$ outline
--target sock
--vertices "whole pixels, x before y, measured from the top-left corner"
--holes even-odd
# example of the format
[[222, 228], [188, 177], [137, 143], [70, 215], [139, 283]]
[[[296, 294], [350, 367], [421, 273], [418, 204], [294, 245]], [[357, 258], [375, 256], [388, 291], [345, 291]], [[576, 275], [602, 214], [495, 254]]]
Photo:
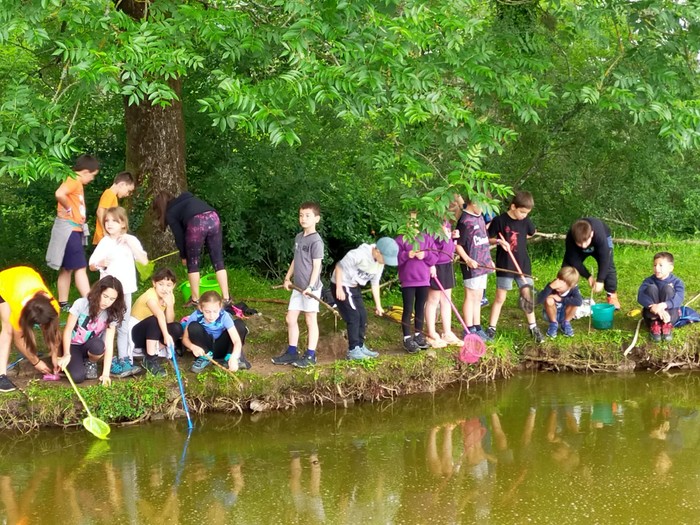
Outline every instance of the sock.
[[404, 336], [404, 341], [406, 341], [412, 337], [409, 335], [408, 336]]
[[494, 332], [496, 331], [496, 327], [492, 325], [488, 325], [490, 326], [488, 328], [494, 331]]
[[287, 351], [288, 354], [296, 354], [298, 353], [297, 346], [295, 346], [289, 345]]
[[533, 323], [529, 324], [529, 329], [531, 330], [537, 326], [536, 323]]
[[315, 350], [309, 349], [307, 349], [306, 354], [307, 356], [311, 358], [315, 358], [315, 354], [316, 354]]
[[420, 332], [415, 332], [414, 334], [414, 338], [415, 337], [420, 335]]
[[68, 305], [70, 303], [67, 301], [59, 301], [58, 303], [60, 308], [62, 308]]
[[480, 331], [482, 330], [482, 326], [479, 324], [475, 325], [475, 327], [476, 331]]

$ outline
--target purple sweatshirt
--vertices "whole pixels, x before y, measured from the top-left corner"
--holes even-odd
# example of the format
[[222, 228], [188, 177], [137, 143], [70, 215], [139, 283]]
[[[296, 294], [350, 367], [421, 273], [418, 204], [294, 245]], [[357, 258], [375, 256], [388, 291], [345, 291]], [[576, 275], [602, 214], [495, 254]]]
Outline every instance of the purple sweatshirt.
[[442, 264], [452, 263], [454, 258], [455, 248], [455, 241], [451, 238], [452, 232], [452, 228], [450, 223], [447, 220], [444, 225], [449, 234], [446, 240], [436, 236], [431, 236], [437, 251], [437, 260], [435, 261], [435, 265]]
[[425, 259], [409, 258], [409, 252], [414, 249], [413, 243], [404, 239], [402, 234], [395, 239], [399, 247], [398, 260], [398, 275], [402, 287], [425, 287], [429, 286], [430, 278], [430, 267], [436, 263], [438, 256], [433, 238], [427, 234], [421, 233], [417, 238], [419, 249], [425, 251]]

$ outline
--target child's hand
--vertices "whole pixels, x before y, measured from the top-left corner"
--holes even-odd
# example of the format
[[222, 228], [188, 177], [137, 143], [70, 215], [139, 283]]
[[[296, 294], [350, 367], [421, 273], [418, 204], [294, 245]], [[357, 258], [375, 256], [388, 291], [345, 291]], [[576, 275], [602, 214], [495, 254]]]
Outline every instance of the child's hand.
[[232, 371], [238, 371], [239, 367], [238, 362], [238, 358], [237, 358], [232, 355], [229, 359], [228, 362], [228, 369]]
[[422, 260], [425, 258], [425, 251], [421, 251], [423, 250], [415, 252], [415, 258]]
[[466, 260], [466, 264], [469, 268], [474, 269], [478, 268], [479, 266], [478, 262], [475, 260], [470, 258]]
[[375, 314], [380, 317], [384, 315], [384, 309], [380, 306], [382, 305], [377, 305], [375, 309]]
[[663, 323], [670, 323], [670, 314], [665, 310], [658, 314]]
[[285, 279], [283, 284], [283, 288], [287, 291], [293, 290], [292, 289], [292, 284], [291, 280], [287, 279]]
[[341, 301], [345, 301], [346, 297], [346, 295], [343, 288], [341, 287], [337, 287], [336, 290], [336, 296], [337, 300]]
[[104, 387], [109, 387], [111, 384], [111, 379], [109, 374], [108, 372], [102, 374], [99, 379]]
[[47, 374], [51, 373], [51, 369], [46, 363], [41, 360], [39, 360], [35, 366], [35, 369], [41, 373], [42, 374]]
[[187, 264], [187, 259], [183, 258], [181, 260], [181, 264], [184, 266], [188, 265]]
[[67, 354], [59, 358], [58, 357], [57, 363], [60, 369], [61, 369], [65, 370], [70, 361], [71, 357], [70, 353], [67, 353]]
[[204, 349], [198, 346], [194, 345], [190, 349], [192, 353], [195, 357], [200, 357], [204, 355], [205, 353]]
[[416, 253], [414, 250], [410, 250], [408, 254], [409, 258], [412, 259], [416, 257]]
[[437, 277], [436, 272], [436, 267], [434, 266], [430, 266], [429, 270], [430, 274], [430, 276], [434, 278]]
[[506, 240], [505, 242], [505, 239], [500, 238], [498, 239], [497, 240], [497, 244], [501, 246], [501, 248], [508, 252], [510, 251], [510, 246]]
[[174, 293], [172, 291], [168, 291], [162, 298], [164, 303], [166, 307], [169, 307], [174, 306], [175, 301], [174, 297]]
[[172, 337], [170, 334], [166, 334], [164, 337], [164, 342], [167, 348], [174, 349], [174, 341]]

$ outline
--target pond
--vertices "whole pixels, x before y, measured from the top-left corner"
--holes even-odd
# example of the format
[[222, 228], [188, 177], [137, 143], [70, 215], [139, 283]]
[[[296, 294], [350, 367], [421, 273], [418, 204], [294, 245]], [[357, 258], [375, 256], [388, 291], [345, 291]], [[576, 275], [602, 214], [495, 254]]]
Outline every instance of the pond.
[[131, 427], [113, 427], [110, 441], [100, 442], [83, 430], [46, 430], [28, 435], [0, 433], [0, 524], [139, 524], [376, 523], [380, 524], [517, 523], [697, 523], [700, 509], [700, 375], [590, 376], [534, 373], [491, 384], [350, 407], [301, 407], [295, 411], [234, 415], [209, 415], [195, 420], [195, 428], [189, 438], [185, 421], [162, 421]]

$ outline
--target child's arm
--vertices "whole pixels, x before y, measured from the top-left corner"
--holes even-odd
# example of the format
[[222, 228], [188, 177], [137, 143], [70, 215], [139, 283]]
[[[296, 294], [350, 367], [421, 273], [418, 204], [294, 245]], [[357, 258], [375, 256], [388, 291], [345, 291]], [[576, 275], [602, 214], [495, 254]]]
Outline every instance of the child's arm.
[[104, 356], [103, 370], [102, 374], [99, 378], [103, 386], [107, 387], [111, 385], [110, 371], [113, 357], [114, 343], [116, 328], [114, 325], [110, 325], [106, 330], [104, 336], [105, 351]]
[[375, 304], [375, 311], [376, 315], [380, 316], [384, 316], [384, 311], [381, 304], [381, 298], [379, 284], [378, 282], [371, 282], [371, 291]]
[[322, 259], [312, 259], [312, 270], [308, 286], [305, 290], [304, 294], [310, 294], [313, 288], [313, 284], [318, 282], [321, 270], [322, 263]]
[[455, 250], [459, 257], [464, 260], [467, 266], [473, 269], [478, 267], [478, 262], [475, 260], [469, 257], [461, 244], [457, 244]]
[[109, 265], [112, 259], [108, 257], [106, 245], [107, 246], [108, 239], [104, 238], [97, 244], [94, 251], [89, 259], [89, 266], [90, 270], [94, 271], [98, 271], [105, 270]]
[[344, 291], [342, 281], [343, 283], [343, 271], [340, 264], [336, 264], [334, 272], [336, 291], [336, 298], [341, 301], [343, 301], [346, 299], [346, 295]]
[[294, 261], [292, 261], [288, 269], [284, 279], [284, 289], [288, 291], [292, 289], [292, 279], [294, 271]]
[[183, 336], [182, 343], [186, 348], [190, 349], [195, 357], [199, 357], [204, 355], [206, 353], [204, 349], [193, 343], [192, 342], [189, 337], [188, 330], [189, 324], [185, 329]]
[[66, 368], [70, 361], [71, 357], [70, 349], [72, 336], [73, 331], [77, 323], [77, 317], [73, 314], [69, 312], [64, 329], [62, 338], [63, 356], [57, 359], [56, 365], [62, 369]]
[[228, 366], [229, 370], [236, 371], [238, 370], [238, 363], [242, 353], [242, 343], [239, 334], [234, 325], [233, 327], [227, 329], [227, 332], [233, 344], [233, 348], [230, 357], [228, 361]]
[[135, 236], [131, 235], [124, 235], [122, 238], [122, 242], [125, 242], [131, 251], [134, 257], [135, 261], [143, 265], [147, 265], [148, 261], [147, 253], [143, 249], [142, 245]]
[[55, 192], [55, 197], [58, 203], [65, 209], [66, 213], [70, 214], [72, 210], [71, 206], [71, 202], [68, 197], [72, 188], [64, 182], [58, 188]]
[[163, 337], [164, 343], [171, 348], [174, 342], [167, 329], [167, 322], [174, 322], [174, 298], [173, 294], [168, 294], [169, 299], [165, 299], [166, 305], [166, 310], [164, 313], [159, 306], [157, 299], [150, 299], [145, 303], [151, 312], [156, 318]]

